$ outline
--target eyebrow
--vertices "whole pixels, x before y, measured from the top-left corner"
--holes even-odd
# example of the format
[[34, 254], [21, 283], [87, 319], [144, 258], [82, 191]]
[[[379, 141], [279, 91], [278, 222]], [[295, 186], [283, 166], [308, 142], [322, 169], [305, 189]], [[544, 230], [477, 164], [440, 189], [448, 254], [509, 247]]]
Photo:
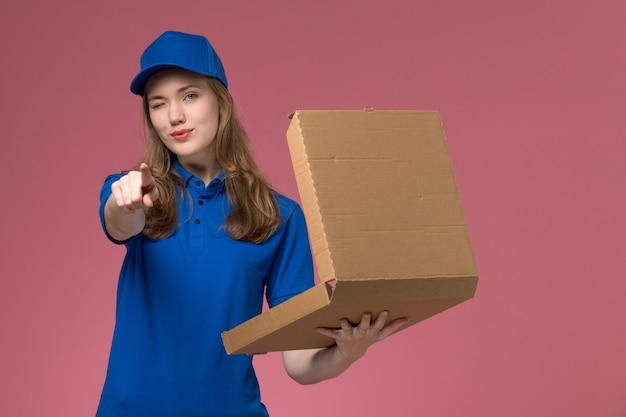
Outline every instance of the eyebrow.
[[[178, 94], [182, 93], [187, 90], [195, 88], [200, 89], [199, 85], [193, 84], [188, 84], [178, 89], [177, 92]], [[155, 95], [151, 96], [148, 96], [147, 100], [149, 101], [154, 100], [164, 99], [164, 97], [159, 95]]]

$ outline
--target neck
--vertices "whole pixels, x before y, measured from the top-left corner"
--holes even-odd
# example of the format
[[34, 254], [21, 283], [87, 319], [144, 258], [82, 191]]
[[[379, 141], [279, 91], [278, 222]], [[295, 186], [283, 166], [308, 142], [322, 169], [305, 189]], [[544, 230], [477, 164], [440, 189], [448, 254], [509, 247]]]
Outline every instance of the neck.
[[201, 179], [204, 183], [206, 185], [220, 173], [222, 169], [216, 161], [210, 161], [208, 164], [207, 161], [198, 162], [179, 158], [179, 161], [184, 168], [197, 177]]

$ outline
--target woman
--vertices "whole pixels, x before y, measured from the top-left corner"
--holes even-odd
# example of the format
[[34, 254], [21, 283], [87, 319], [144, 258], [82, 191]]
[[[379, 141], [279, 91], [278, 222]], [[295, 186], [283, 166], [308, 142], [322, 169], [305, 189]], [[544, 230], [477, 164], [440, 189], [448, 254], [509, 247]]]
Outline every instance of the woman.
[[[272, 307], [313, 286], [313, 267], [304, 217], [297, 203], [271, 190], [252, 158], [246, 134], [236, 116], [221, 60], [205, 37], [178, 32], [165, 32], [146, 49], [141, 59], [141, 70], [131, 83], [131, 92], [141, 96], [149, 135], [146, 157], [137, 170], [108, 176], [101, 191], [100, 217], [108, 239], [127, 248], [118, 283], [116, 321], [109, 364], [97, 417], [127, 416], [166, 417], [179, 416], [266, 416], [250, 356], [226, 354], [219, 335], [261, 312], [264, 293]], [[337, 329], [317, 329], [337, 342], [332, 348], [283, 352], [285, 370], [297, 383], [310, 384], [337, 376], [364, 354], [369, 346], [397, 330], [405, 321], [399, 320], [386, 324], [387, 313], [382, 313], [372, 324], [368, 313], [356, 327], [342, 319]]]

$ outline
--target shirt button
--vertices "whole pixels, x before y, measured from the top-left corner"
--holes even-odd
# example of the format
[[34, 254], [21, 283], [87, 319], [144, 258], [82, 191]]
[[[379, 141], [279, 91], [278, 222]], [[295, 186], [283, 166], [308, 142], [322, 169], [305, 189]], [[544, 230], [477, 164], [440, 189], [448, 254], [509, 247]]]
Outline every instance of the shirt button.
[[204, 201], [203, 200], [199, 200], [198, 203], [201, 207], [204, 203]]
[[196, 219], [195, 222], [195, 224], [200, 224], [200, 220], [198, 219]]
[[202, 186], [201, 185], [200, 181], [196, 181], [195, 185], [198, 187]]

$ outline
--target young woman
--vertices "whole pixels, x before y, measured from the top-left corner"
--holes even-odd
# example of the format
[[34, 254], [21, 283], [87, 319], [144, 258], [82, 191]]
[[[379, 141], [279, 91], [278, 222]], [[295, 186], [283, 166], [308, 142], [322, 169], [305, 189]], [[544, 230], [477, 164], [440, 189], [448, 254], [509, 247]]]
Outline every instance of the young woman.
[[[103, 229], [112, 242], [125, 245], [127, 251], [119, 277], [116, 320], [107, 374], [97, 414], [101, 417], [267, 416], [249, 355], [226, 355], [221, 340], [221, 334], [261, 312], [264, 294], [272, 307], [313, 286], [313, 267], [304, 217], [297, 203], [271, 190], [252, 158], [246, 134], [236, 116], [221, 60], [205, 37], [178, 32], [165, 32], [148, 46], [141, 59], [141, 70], [131, 83], [131, 91], [142, 97], [149, 138], [145, 159], [136, 170], [108, 176], [102, 188], [100, 213]], [[285, 370], [294, 380], [306, 385], [337, 376], [364, 354], [370, 345], [387, 337], [405, 322], [400, 319], [386, 324], [387, 314], [382, 312], [373, 323], [367, 313], [356, 327], [342, 319], [337, 329], [318, 329], [323, 334], [336, 339], [333, 348], [283, 352]]]

